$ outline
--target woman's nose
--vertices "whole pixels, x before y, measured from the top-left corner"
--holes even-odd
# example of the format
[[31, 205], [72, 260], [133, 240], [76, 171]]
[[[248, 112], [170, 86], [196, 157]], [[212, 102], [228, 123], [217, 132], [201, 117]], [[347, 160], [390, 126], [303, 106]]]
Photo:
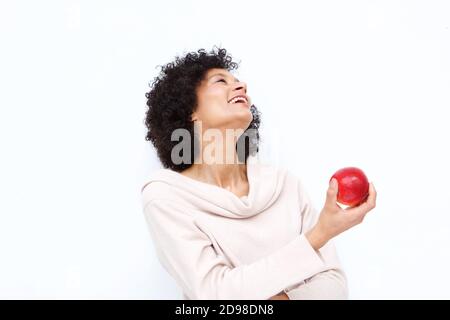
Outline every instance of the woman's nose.
[[239, 82], [238, 84], [237, 82], [235, 89], [234, 87], [234, 91], [242, 90], [243, 89], [246, 94], [247, 90], [247, 85], [243, 82]]

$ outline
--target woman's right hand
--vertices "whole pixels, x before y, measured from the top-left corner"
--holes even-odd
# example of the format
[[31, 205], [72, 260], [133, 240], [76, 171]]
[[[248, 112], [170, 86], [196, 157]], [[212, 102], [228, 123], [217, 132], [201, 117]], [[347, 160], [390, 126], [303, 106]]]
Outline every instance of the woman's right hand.
[[330, 182], [324, 207], [321, 212], [318, 220], [315, 226], [306, 233], [306, 237], [309, 241], [312, 247], [316, 250], [320, 249], [324, 245], [331, 239], [348, 229], [362, 222], [366, 214], [376, 206], [376, 198], [377, 194], [373, 184], [370, 182], [369, 189], [369, 194], [367, 200], [358, 206], [345, 209], [343, 209], [337, 204], [338, 182], [333, 178]]

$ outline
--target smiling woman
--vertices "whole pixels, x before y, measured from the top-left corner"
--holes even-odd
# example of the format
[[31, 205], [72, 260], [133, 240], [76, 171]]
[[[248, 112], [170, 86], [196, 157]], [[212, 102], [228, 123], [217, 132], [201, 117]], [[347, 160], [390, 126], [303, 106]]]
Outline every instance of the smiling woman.
[[[164, 66], [147, 94], [147, 140], [152, 142], [164, 167], [152, 173], [142, 190], [144, 214], [161, 263], [180, 286], [186, 299], [345, 299], [347, 295], [346, 280], [331, 238], [355, 224], [335, 203], [337, 190], [333, 179], [327, 194], [327, 203], [319, 217], [299, 179], [288, 170], [260, 163], [258, 157], [260, 115], [249, 96], [247, 84], [235, 78], [230, 72], [238, 67], [224, 49], [207, 51], [203, 50], [187, 54]], [[176, 137], [182, 137], [185, 148], [180, 148]], [[372, 188], [368, 202], [375, 202]], [[360, 214], [369, 210], [366, 203]]]
[[[246, 84], [239, 81], [229, 72], [238, 68], [238, 64], [232, 61], [226, 50], [222, 49], [209, 53], [202, 49], [197, 52], [189, 53], [182, 57], [176, 57], [175, 61], [162, 66], [160, 75], [156, 77], [151, 85], [152, 90], [146, 94], [148, 109], [144, 125], [149, 129], [145, 139], [152, 142], [164, 167], [180, 172], [190, 167], [199, 155], [200, 147], [197, 143], [201, 143], [204, 139], [198, 139], [199, 131], [211, 129], [245, 129], [245, 134], [239, 137], [243, 147], [243, 153], [238, 155], [241, 162], [245, 162], [249, 155], [258, 152], [260, 114], [248, 97]], [[183, 157], [184, 161], [180, 163], [175, 160], [173, 150], [179, 142], [171, 138], [180, 129], [187, 131], [189, 148], [184, 148], [179, 156]], [[243, 96], [247, 103], [233, 104], [231, 100], [238, 96]], [[222, 130], [223, 136], [227, 133]], [[251, 140], [247, 137], [252, 134]]]

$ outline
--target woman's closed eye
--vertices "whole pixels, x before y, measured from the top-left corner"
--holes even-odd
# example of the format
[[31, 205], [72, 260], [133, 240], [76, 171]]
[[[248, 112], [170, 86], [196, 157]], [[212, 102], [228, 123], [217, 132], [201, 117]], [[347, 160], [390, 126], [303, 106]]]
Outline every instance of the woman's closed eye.
[[221, 82], [222, 81], [226, 83], [227, 82], [223, 79], [219, 79], [219, 80], [215, 82]]

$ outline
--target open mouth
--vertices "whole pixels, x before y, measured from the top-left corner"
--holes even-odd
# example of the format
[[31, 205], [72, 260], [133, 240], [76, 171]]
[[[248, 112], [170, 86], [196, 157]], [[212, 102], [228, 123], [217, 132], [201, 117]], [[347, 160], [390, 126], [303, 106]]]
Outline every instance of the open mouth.
[[243, 105], [248, 106], [248, 101], [246, 97], [244, 96], [238, 96], [236, 97], [235, 97], [229, 101], [229, 103], [234, 104], [245, 104]]

